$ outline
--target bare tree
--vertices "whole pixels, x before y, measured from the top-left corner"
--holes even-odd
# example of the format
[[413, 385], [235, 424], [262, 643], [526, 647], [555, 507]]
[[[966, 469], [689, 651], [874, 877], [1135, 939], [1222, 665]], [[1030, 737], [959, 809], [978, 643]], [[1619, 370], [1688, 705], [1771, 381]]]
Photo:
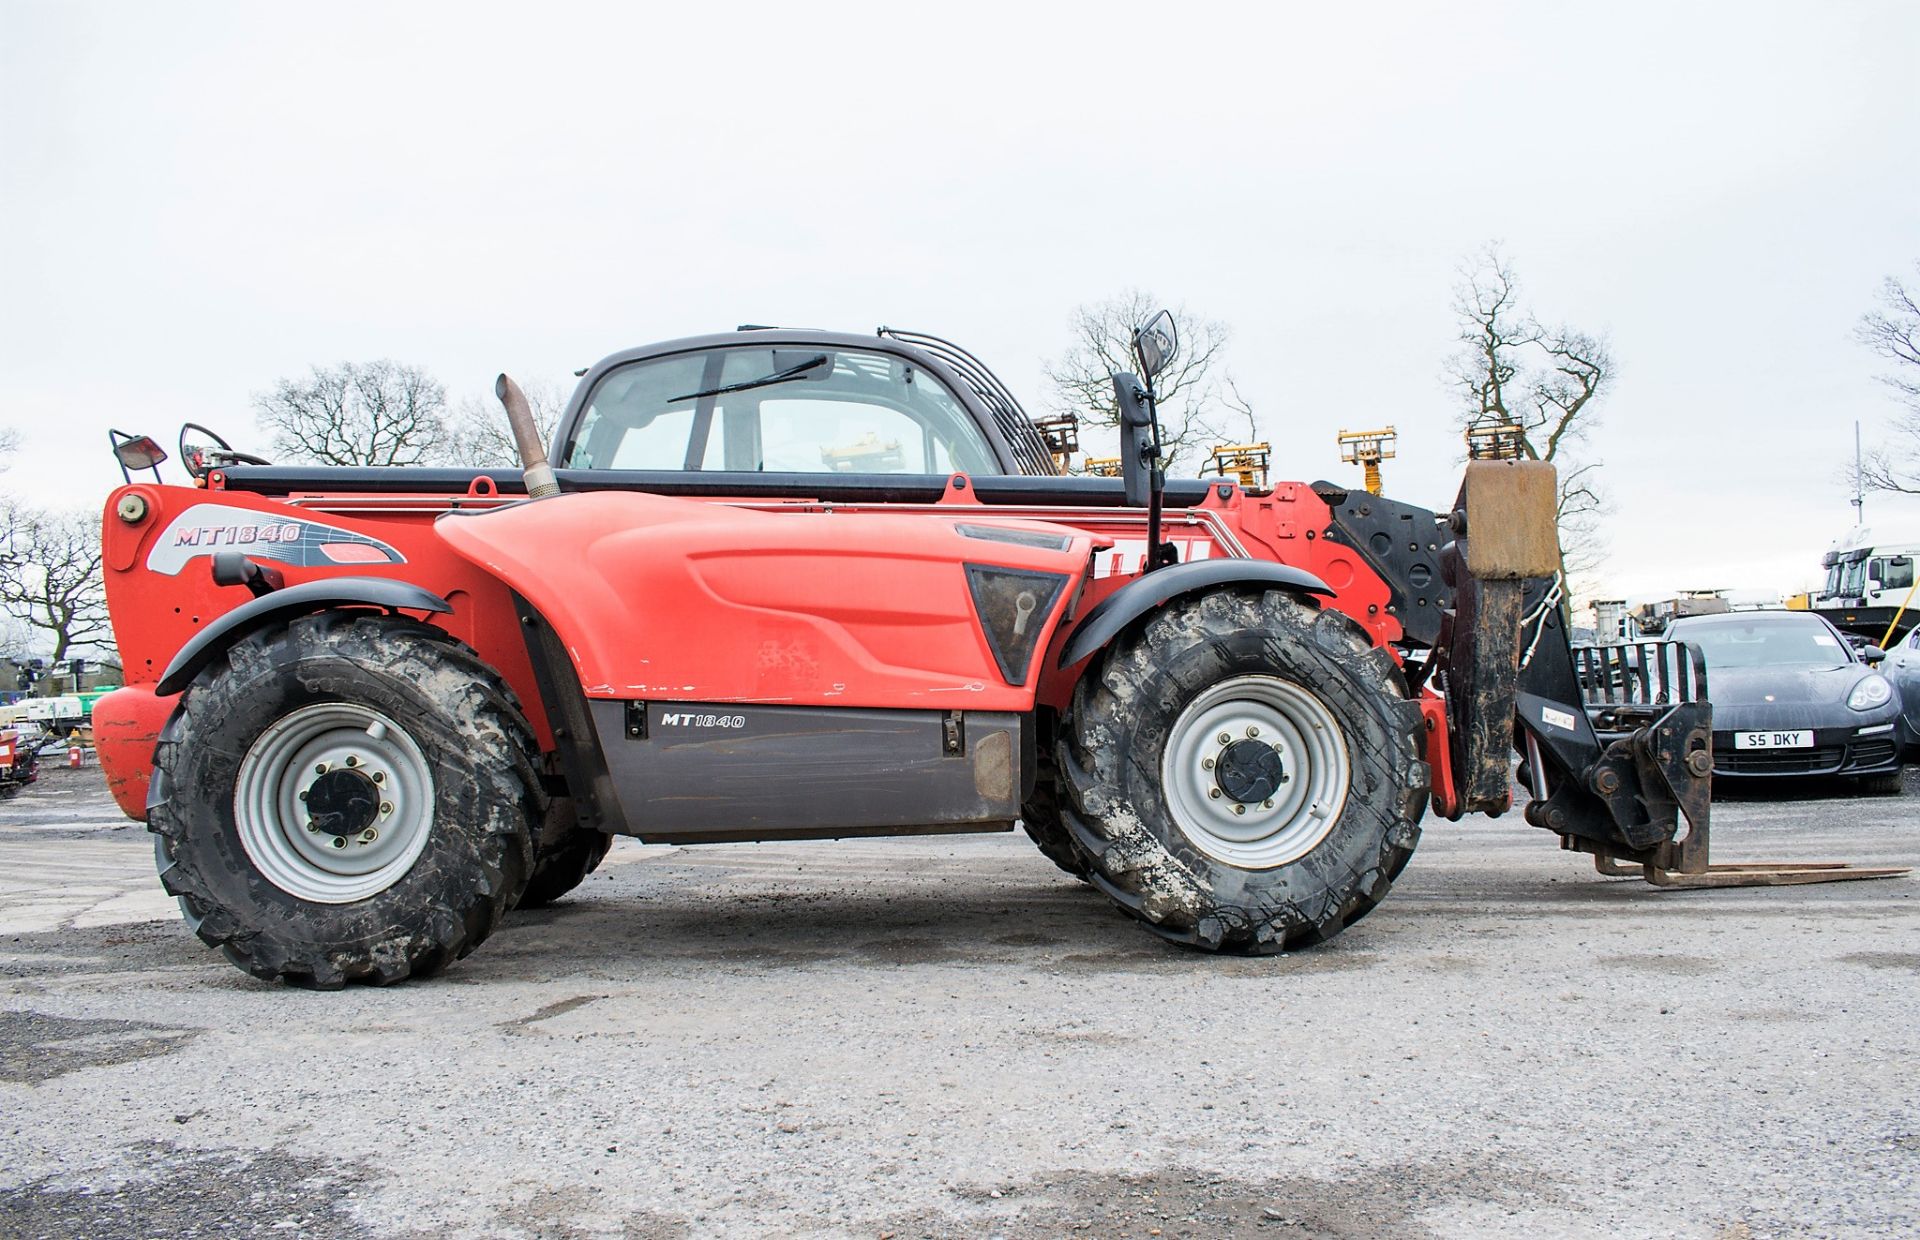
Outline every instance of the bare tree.
[[261, 423], [272, 433], [275, 451], [284, 457], [337, 465], [417, 465], [433, 458], [446, 440], [444, 387], [422, 369], [384, 359], [367, 363], [346, 362], [329, 368], [314, 367], [307, 379], [279, 381], [270, 392], [255, 396], [255, 409]]
[[[468, 397], [460, 402], [447, 420], [447, 439], [438, 456], [447, 465], [478, 468], [517, 468], [521, 465], [517, 446], [505, 414], [498, 400], [490, 396], [483, 398]], [[567, 400], [567, 390], [552, 381], [534, 381], [523, 385], [542, 441], [550, 444]]]
[[44, 511], [15, 506], [5, 529], [0, 532], [0, 610], [17, 622], [39, 631], [52, 641], [52, 658], [57, 661], [81, 651], [111, 646], [111, 631], [106, 610], [99, 517], [91, 512]]
[[[1245, 442], [1257, 436], [1255, 414], [1224, 371], [1223, 354], [1231, 334], [1226, 324], [1189, 315], [1183, 308], [1175, 312], [1180, 334], [1180, 347], [1170, 366], [1155, 380], [1164, 452], [1169, 473], [1182, 457], [1201, 465], [1211, 447], [1224, 442]], [[1052, 387], [1049, 404], [1056, 412], [1077, 414], [1085, 427], [1117, 428], [1119, 417], [1109, 376], [1139, 368], [1131, 352], [1132, 333], [1162, 307], [1155, 297], [1136, 289], [1107, 300], [1079, 307], [1072, 313], [1072, 344], [1062, 356], [1044, 363], [1044, 372]], [[1100, 442], [1083, 431], [1083, 440]], [[1117, 433], [1108, 441], [1118, 445]]]
[[1879, 297], [1880, 308], [1864, 314], [1855, 331], [1856, 339], [1893, 367], [1878, 378], [1891, 389], [1903, 410], [1894, 432], [1894, 444], [1878, 446], [1859, 464], [1858, 483], [1866, 489], [1920, 494], [1920, 290], [1920, 261], [1915, 261], [1916, 283], [1912, 289], [1892, 275], [1884, 280]]
[[1521, 303], [1516, 271], [1495, 243], [1487, 245], [1463, 266], [1454, 299], [1460, 345], [1448, 364], [1448, 374], [1460, 397], [1460, 425], [1467, 431], [1514, 427], [1520, 455], [1554, 463], [1558, 472], [1558, 512], [1563, 579], [1591, 573], [1605, 559], [1604, 522], [1612, 506], [1596, 475], [1601, 463], [1585, 457], [1601, 401], [1616, 369], [1606, 338], [1563, 325], [1545, 325]]

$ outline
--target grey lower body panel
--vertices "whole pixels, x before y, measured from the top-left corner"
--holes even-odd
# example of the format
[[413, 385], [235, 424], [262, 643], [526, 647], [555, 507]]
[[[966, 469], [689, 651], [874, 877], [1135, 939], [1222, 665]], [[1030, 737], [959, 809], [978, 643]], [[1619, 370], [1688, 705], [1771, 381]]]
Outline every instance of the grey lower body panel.
[[955, 712], [593, 700], [589, 707], [628, 832], [651, 842], [687, 843], [1008, 829], [1018, 816], [1023, 780], [1023, 715], [1010, 712]]

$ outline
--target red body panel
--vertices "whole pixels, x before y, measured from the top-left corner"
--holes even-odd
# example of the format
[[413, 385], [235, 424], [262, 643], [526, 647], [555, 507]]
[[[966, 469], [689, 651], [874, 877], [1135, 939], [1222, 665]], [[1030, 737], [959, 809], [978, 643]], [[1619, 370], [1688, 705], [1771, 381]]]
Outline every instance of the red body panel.
[[[172, 658], [200, 629], [253, 597], [243, 586], [218, 587], [210, 575], [211, 554], [235, 549], [281, 569], [288, 585], [333, 576], [382, 576], [413, 582], [450, 601], [454, 612], [432, 619], [478, 651], [515, 689], [543, 746], [552, 740], [508, 590], [497, 580], [450, 551], [433, 531], [432, 519], [454, 502], [449, 495], [414, 510], [388, 504], [383, 511], [350, 517], [265, 497], [184, 487], [143, 484], [118, 489], [105, 504], [103, 555], [107, 598], [128, 687], [95, 703], [97, 752], [118, 804], [133, 817], [143, 819], [154, 744], [174, 699], [157, 699], [152, 690]], [[391, 552], [370, 560], [364, 542], [329, 543], [327, 529], [383, 544]], [[118, 516], [123, 496], [138, 495], [146, 507], [140, 519], [131, 523]], [[279, 538], [289, 524], [302, 526], [302, 539]], [[231, 515], [236, 511], [259, 514], [252, 524]], [[293, 553], [316, 564], [284, 558]]]
[[155, 740], [171, 714], [176, 698], [159, 698], [150, 683], [119, 688], [95, 700], [91, 714], [95, 745], [110, 791], [121, 811], [144, 822]]
[[[1146, 551], [1146, 513], [1135, 509], [983, 505], [958, 483], [939, 503], [907, 505], [671, 498], [635, 492], [583, 493], [469, 517], [448, 512], [505, 505], [484, 479], [468, 494], [262, 496], [223, 490], [218, 472], [207, 489], [141, 484], [117, 490], [107, 503], [104, 544], [107, 594], [129, 686], [95, 705], [100, 756], [119, 805], [142, 819], [154, 741], [173, 705], [152, 690], [173, 655], [203, 627], [252, 597], [246, 589], [213, 584], [209, 556], [231, 548], [277, 566], [289, 585], [330, 576], [383, 576], [411, 582], [448, 599], [454, 611], [431, 619], [476, 649], [513, 686], [546, 748], [552, 740], [510, 594], [518, 589], [564, 637], [587, 693], [600, 697], [1017, 711], [1068, 703], [1075, 676], [1052, 667], [1067, 622], [1138, 574]], [[1402, 636], [1387, 587], [1352, 548], [1325, 538], [1332, 513], [1309, 487], [1289, 482], [1260, 497], [1223, 482], [1195, 507], [1168, 511], [1164, 533], [1183, 558], [1250, 557], [1285, 563], [1314, 574], [1337, 592], [1331, 604], [1354, 616], [1381, 646]], [[974, 613], [961, 562], [1065, 573], [1071, 579], [1045, 623], [1032, 671], [1023, 687], [1002, 679]], [[1042, 528], [1072, 536], [1066, 551], [966, 538], [956, 522]], [[127, 495], [139, 495], [147, 510], [133, 523], [116, 515]], [[1437, 789], [1445, 787], [1445, 746], [1429, 747]]]
[[[561, 636], [587, 696], [713, 702], [1024, 711], [1033, 708], [1033, 677], [1020, 687], [1003, 680], [974, 609], [962, 563], [1059, 574], [1066, 586], [1045, 614], [1033, 615], [1041, 649], [1088, 569], [1092, 540], [1084, 534], [955, 509], [947, 519], [887, 513], [771, 512], [635, 493], [603, 492], [564, 496], [481, 515], [446, 515], [435, 527], [449, 545], [527, 598]], [[1064, 550], [966, 537], [958, 528], [964, 521], [1070, 535]]]

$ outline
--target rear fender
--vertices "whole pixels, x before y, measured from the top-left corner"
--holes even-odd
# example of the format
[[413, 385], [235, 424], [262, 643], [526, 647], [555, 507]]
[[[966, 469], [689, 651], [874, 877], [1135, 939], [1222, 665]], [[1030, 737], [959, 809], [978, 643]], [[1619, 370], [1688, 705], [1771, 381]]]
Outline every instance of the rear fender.
[[441, 614], [453, 611], [450, 602], [412, 583], [383, 578], [361, 577], [336, 577], [307, 582], [263, 595], [229, 611], [205, 627], [174, 656], [154, 690], [160, 697], [176, 694], [190, 684], [196, 675], [248, 632], [260, 626], [339, 607], [375, 607], [390, 611], [418, 611]]

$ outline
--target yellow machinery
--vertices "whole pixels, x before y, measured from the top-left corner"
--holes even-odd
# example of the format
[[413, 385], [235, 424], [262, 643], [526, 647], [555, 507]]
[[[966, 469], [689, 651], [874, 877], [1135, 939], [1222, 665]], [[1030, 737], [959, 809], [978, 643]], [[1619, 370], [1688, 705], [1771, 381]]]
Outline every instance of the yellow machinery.
[[1122, 472], [1122, 462], [1120, 457], [1098, 458], [1087, 457], [1084, 462], [1084, 469], [1087, 474], [1100, 477], [1119, 477]]
[[1044, 442], [1060, 473], [1069, 473], [1072, 456], [1081, 450], [1078, 435], [1078, 415], [1071, 413], [1064, 413], [1033, 421], [1033, 426]]
[[1483, 421], [1469, 426], [1466, 432], [1469, 460], [1512, 460], [1521, 458], [1525, 430], [1517, 424]]
[[1375, 430], [1349, 431], [1342, 429], [1337, 436], [1343, 462], [1361, 464], [1364, 470], [1365, 490], [1374, 495], [1381, 495], [1382, 485], [1380, 461], [1396, 456], [1397, 431], [1395, 427], [1389, 426]]
[[896, 472], [904, 468], [905, 461], [899, 440], [881, 441], [876, 433], [868, 432], [858, 441], [842, 447], [821, 449], [821, 461], [833, 472]]
[[1220, 445], [1211, 450], [1211, 466], [1218, 476], [1235, 476], [1243, 488], [1250, 490], [1263, 489], [1267, 486], [1270, 444], [1263, 442], [1254, 444]]

